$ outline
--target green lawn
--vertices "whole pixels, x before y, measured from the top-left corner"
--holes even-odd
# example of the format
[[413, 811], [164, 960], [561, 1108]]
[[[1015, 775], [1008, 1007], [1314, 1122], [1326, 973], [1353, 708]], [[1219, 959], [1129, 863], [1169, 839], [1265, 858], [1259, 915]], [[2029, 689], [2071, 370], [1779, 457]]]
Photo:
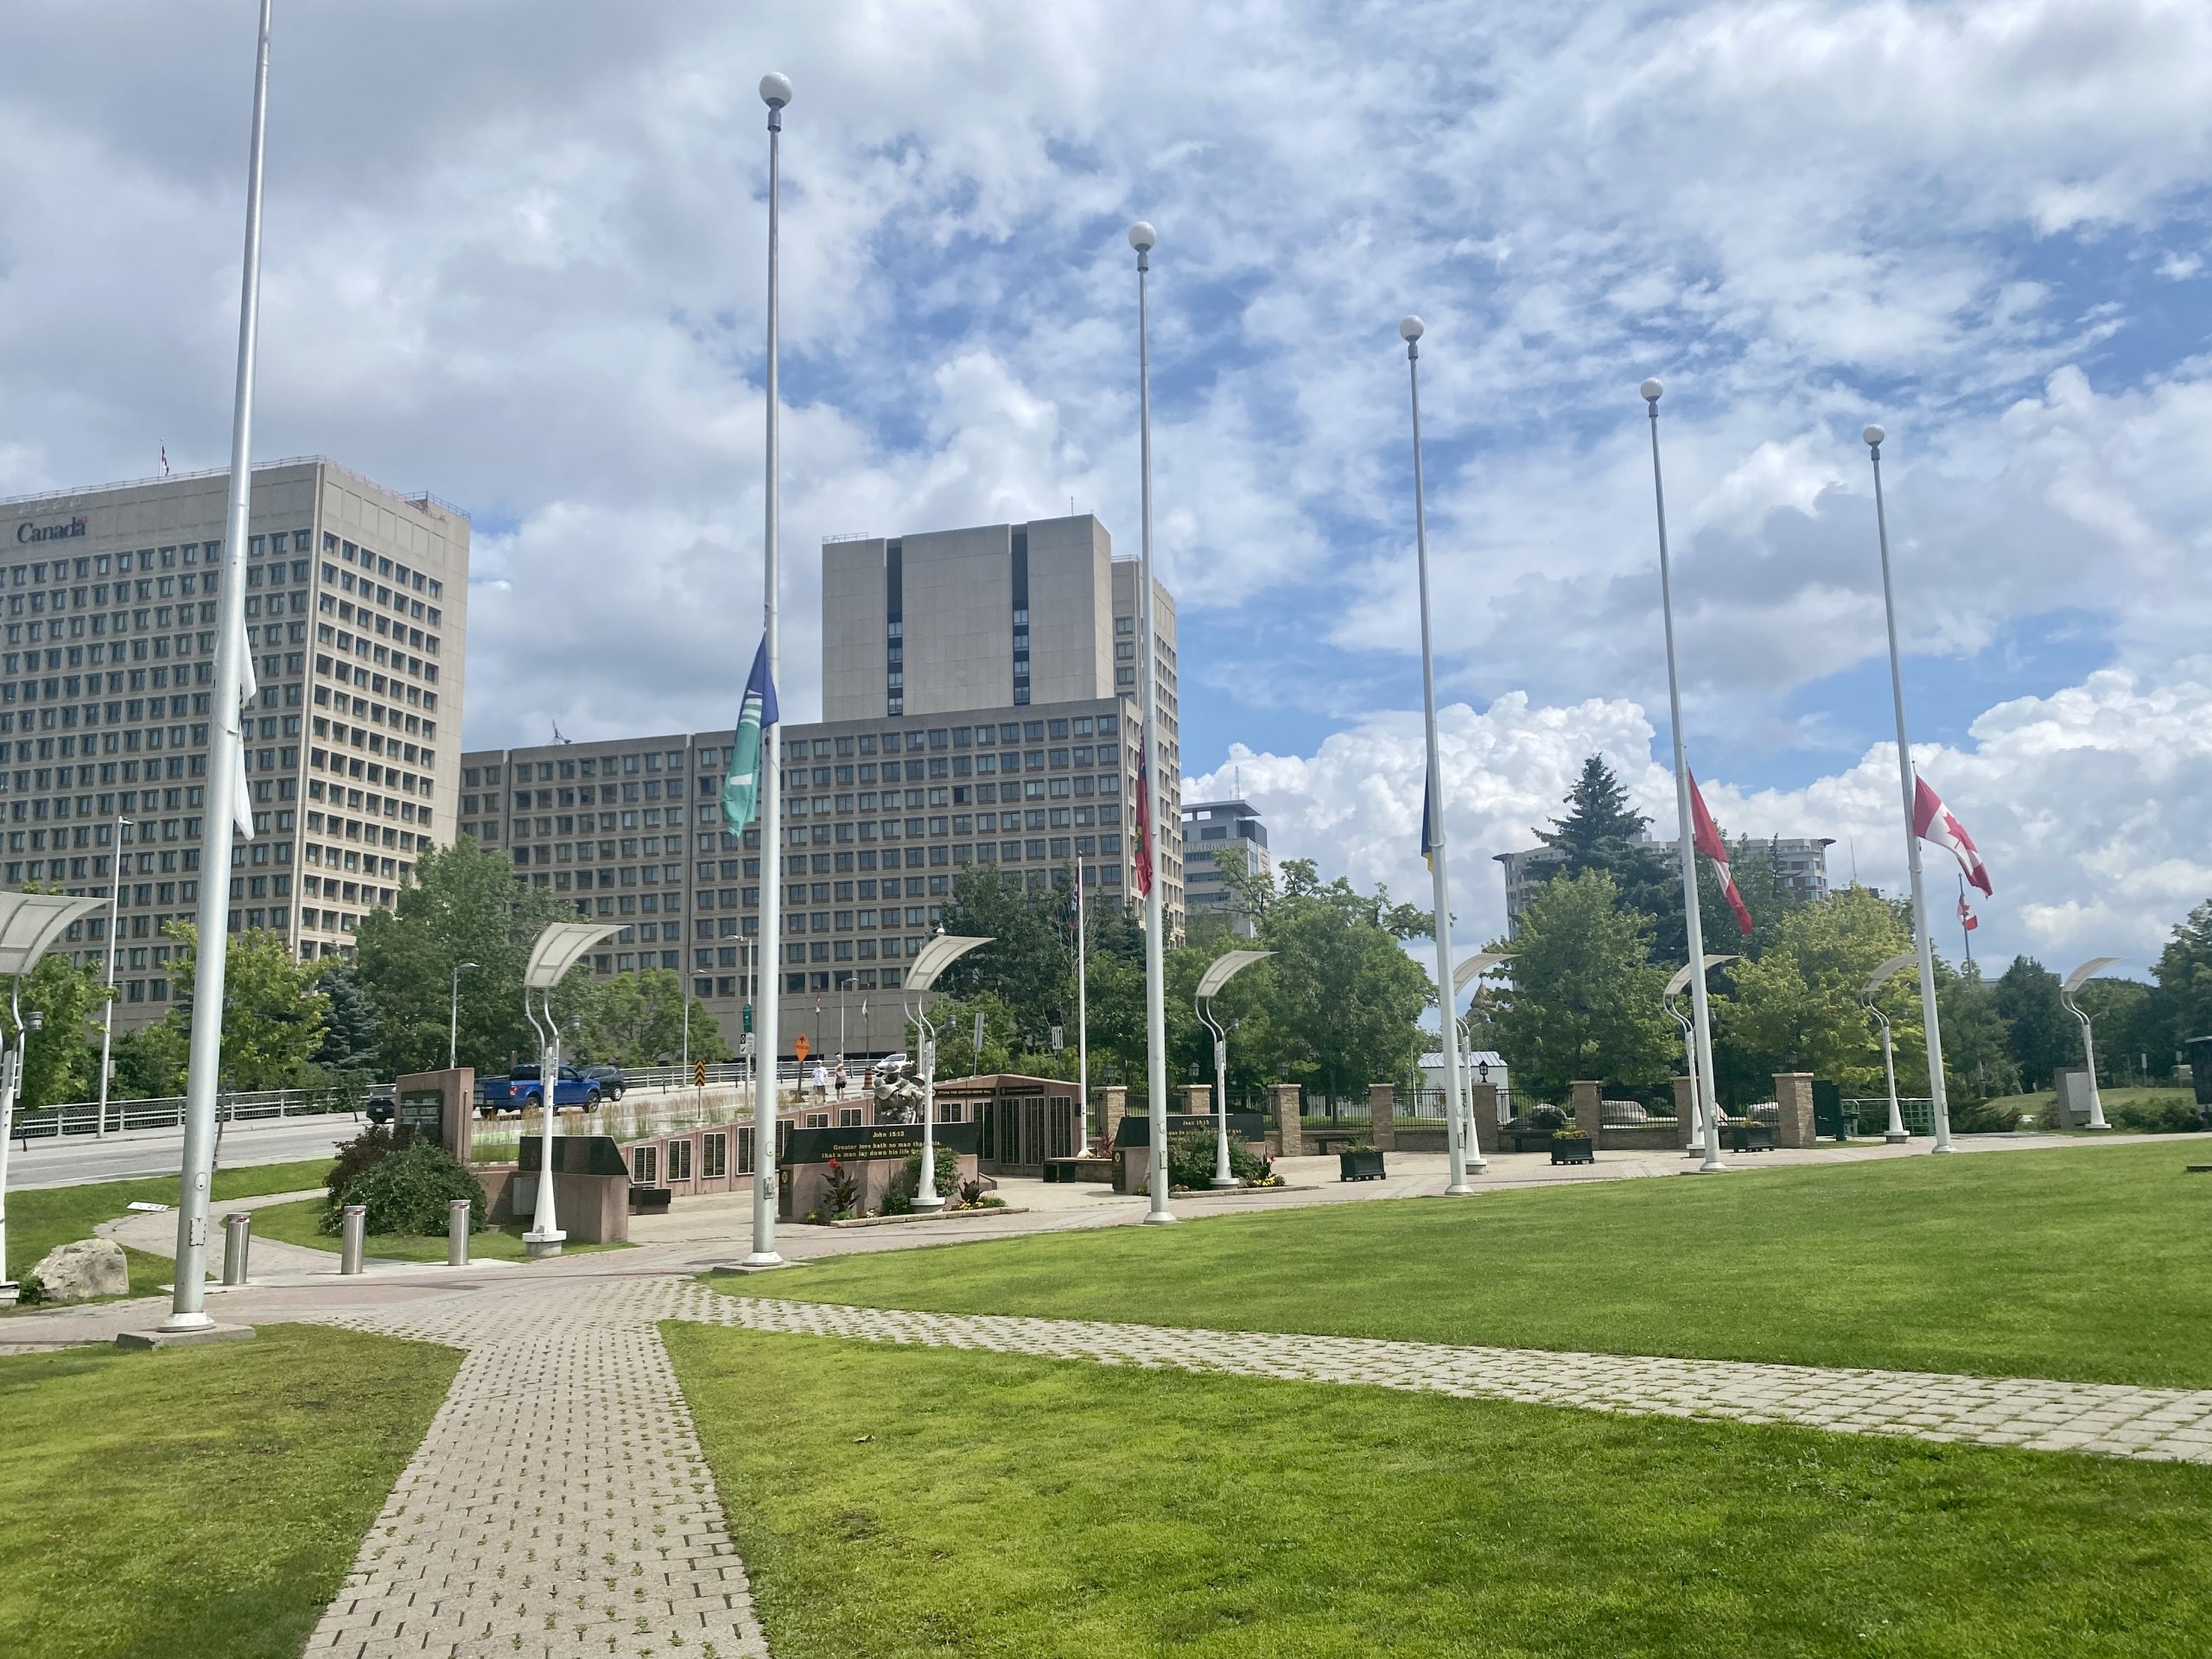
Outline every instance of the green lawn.
[[0, 1361], [0, 1652], [14, 1659], [163, 1659], [208, 1654], [234, 1659], [296, 1656], [448, 1389], [462, 1357], [450, 1349], [303, 1325], [270, 1325], [254, 1341], [145, 1355], [85, 1348]]
[[1244, 1656], [2196, 1656], [2212, 1649], [2212, 1470], [1590, 1413], [1388, 1392], [676, 1325], [664, 1327], [777, 1659], [922, 1655]]
[[[96, 1236], [97, 1224], [123, 1216], [134, 1200], [176, 1205], [179, 1196], [179, 1179], [170, 1176], [16, 1192], [8, 1194], [8, 1271], [16, 1277], [29, 1272], [47, 1252], [60, 1244]], [[331, 1166], [330, 1158], [217, 1170], [213, 1181], [213, 1200], [217, 1205], [240, 1198], [319, 1185]], [[170, 1258], [129, 1250], [131, 1294], [151, 1294], [173, 1281], [174, 1264]], [[219, 1230], [211, 1224], [213, 1264], [219, 1268]]]
[[[254, 1236], [336, 1253], [340, 1243], [336, 1236], [320, 1231], [320, 1222], [327, 1206], [321, 1198], [256, 1208], [253, 1224]], [[386, 1233], [365, 1236], [365, 1255], [391, 1260], [443, 1262], [447, 1254], [446, 1236]], [[471, 1253], [474, 1259], [523, 1260], [526, 1256], [522, 1236], [529, 1230], [524, 1224], [511, 1223], [500, 1227], [488, 1227], [471, 1236]], [[563, 1255], [630, 1248], [626, 1242], [597, 1243], [571, 1240], [563, 1245]]]
[[[2195, 1096], [2188, 1087], [2101, 1087], [2099, 1094], [2107, 1118], [2118, 1128], [2145, 1132], [2161, 1121], [2179, 1121], [2194, 1128]], [[2009, 1121], [2024, 1116], [2037, 1121], [2056, 1103], [2055, 1091], [2049, 1090], [1993, 1098], [1987, 1104], [2003, 1113]]]
[[762, 1280], [716, 1280], [733, 1293], [890, 1306], [1596, 1351], [2212, 1386], [2212, 1176], [2184, 1173], [2187, 1160], [2212, 1161], [2212, 1147], [2185, 1142], [2018, 1151], [1763, 1170], [1741, 1157], [1732, 1175], [1664, 1178], [1210, 1217], [1195, 1204], [1174, 1229], [1120, 1228], [849, 1257]]

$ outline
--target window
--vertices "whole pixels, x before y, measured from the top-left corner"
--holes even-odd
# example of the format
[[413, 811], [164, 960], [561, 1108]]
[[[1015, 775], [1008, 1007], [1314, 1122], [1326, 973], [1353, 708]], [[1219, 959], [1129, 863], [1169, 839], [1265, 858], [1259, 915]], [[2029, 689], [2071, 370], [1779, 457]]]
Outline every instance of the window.
[[724, 1178], [727, 1173], [727, 1134], [703, 1135], [701, 1143], [701, 1177], [709, 1179]]
[[642, 1146], [632, 1149], [631, 1155], [632, 1179], [636, 1185], [658, 1185], [658, 1148], [649, 1146]]
[[692, 1179], [693, 1143], [688, 1139], [671, 1141], [667, 1144], [667, 1180], [671, 1182], [688, 1181]]

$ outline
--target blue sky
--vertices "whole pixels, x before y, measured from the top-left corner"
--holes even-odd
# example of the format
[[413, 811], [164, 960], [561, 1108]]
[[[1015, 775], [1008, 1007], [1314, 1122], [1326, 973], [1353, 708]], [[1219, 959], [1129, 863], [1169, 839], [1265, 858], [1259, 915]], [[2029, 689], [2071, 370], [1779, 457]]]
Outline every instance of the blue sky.
[[[1655, 816], [1670, 809], [1646, 425], [1637, 382], [1659, 375], [1691, 758], [1732, 831], [1834, 835], [1868, 880], [1895, 887], [1902, 860], [1864, 423], [1882, 421], [1916, 745], [1997, 872], [1984, 951], [2146, 960], [2180, 914], [2212, 894], [2212, 611], [2204, 576], [2212, 439], [2205, 235], [2212, 144], [2212, 12], [2181, 0], [1595, 3], [1570, 8], [1269, 3], [744, 7], [398, 0], [371, 10], [280, 5], [273, 68], [260, 449], [319, 453], [474, 512], [467, 724], [472, 746], [709, 725], [730, 715], [758, 628], [765, 143], [757, 77], [775, 67], [798, 85], [785, 141], [785, 707], [817, 708], [812, 550], [823, 538], [1091, 510], [1136, 548], [1132, 218], [1156, 223], [1154, 340], [1160, 560], [1181, 602], [1184, 766], [1192, 789], [1242, 787], [1268, 815], [1277, 850], [1413, 892], [1421, 772], [1402, 314], [1418, 311], [1457, 932], [1471, 947], [1503, 923], [1492, 854], [1525, 845], [1589, 751], [1605, 752]], [[25, 3], [0, 16], [0, 53], [29, 69], [0, 91], [0, 493], [84, 483], [224, 460], [252, 5]]]

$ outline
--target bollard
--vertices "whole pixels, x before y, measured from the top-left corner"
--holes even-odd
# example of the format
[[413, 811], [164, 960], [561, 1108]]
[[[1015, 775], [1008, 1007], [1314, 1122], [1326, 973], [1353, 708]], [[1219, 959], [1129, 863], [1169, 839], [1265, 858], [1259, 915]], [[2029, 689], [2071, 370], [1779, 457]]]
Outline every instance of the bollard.
[[472, 1201], [465, 1198], [449, 1200], [448, 1245], [448, 1265], [458, 1267], [468, 1265], [472, 1218]]
[[248, 1279], [251, 1217], [251, 1212], [233, 1212], [224, 1217], [225, 1244], [221, 1283], [227, 1287], [244, 1286]]
[[365, 1206], [359, 1205], [346, 1205], [342, 1212], [341, 1258], [340, 1272], [341, 1275], [358, 1275], [363, 1273], [365, 1221]]

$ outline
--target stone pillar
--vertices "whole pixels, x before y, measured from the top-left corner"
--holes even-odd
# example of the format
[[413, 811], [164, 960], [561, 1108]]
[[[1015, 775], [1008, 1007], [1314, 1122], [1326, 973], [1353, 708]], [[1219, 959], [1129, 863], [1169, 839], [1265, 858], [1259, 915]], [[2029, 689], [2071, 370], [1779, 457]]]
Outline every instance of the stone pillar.
[[1279, 1154], [1286, 1158], [1304, 1155], [1302, 1122], [1302, 1088], [1297, 1084], [1274, 1084], [1270, 1090], [1272, 1108], [1278, 1130]]
[[1687, 1076], [1676, 1076], [1672, 1080], [1675, 1110], [1683, 1147], [1686, 1151], [1702, 1149], [1702, 1138], [1696, 1131], [1695, 1122], [1697, 1109], [1694, 1080]]
[[1370, 1141], [1377, 1150], [1395, 1150], [1395, 1085], [1389, 1084], [1372, 1084], [1370, 1090]]
[[1812, 1147], [1815, 1143], [1815, 1120], [1812, 1092], [1813, 1075], [1800, 1073], [1775, 1073], [1774, 1081], [1779, 1113], [1776, 1145], [1783, 1148]]
[[1602, 1084], [1597, 1081], [1578, 1080], [1571, 1083], [1570, 1108], [1574, 1128], [1589, 1135], [1594, 1148], [1601, 1141], [1601, 1113]]
[[1493, 1084], [1478, 1082], [1470, 1084], [1471, 1107], [1477, 1150], [1486, 1158], [1500, 1151], [1499, 1125], [1497, 1119], [1498, 1088]]
[[1186, 1084], [1183, 1089], [1184, 1099], [1182, 1109], [1185, 1114], [1204, 1117], [1211, 1117], [1215, 1109], [1212, 1085], [1209, 1084]]
[[1098, 1125], [1109, 1154], [1127, 1112], [1127, 1090], [1124, 1086], [1113, 1085], [1096, 1088], [1092, 1090], [1092, 1121]]

